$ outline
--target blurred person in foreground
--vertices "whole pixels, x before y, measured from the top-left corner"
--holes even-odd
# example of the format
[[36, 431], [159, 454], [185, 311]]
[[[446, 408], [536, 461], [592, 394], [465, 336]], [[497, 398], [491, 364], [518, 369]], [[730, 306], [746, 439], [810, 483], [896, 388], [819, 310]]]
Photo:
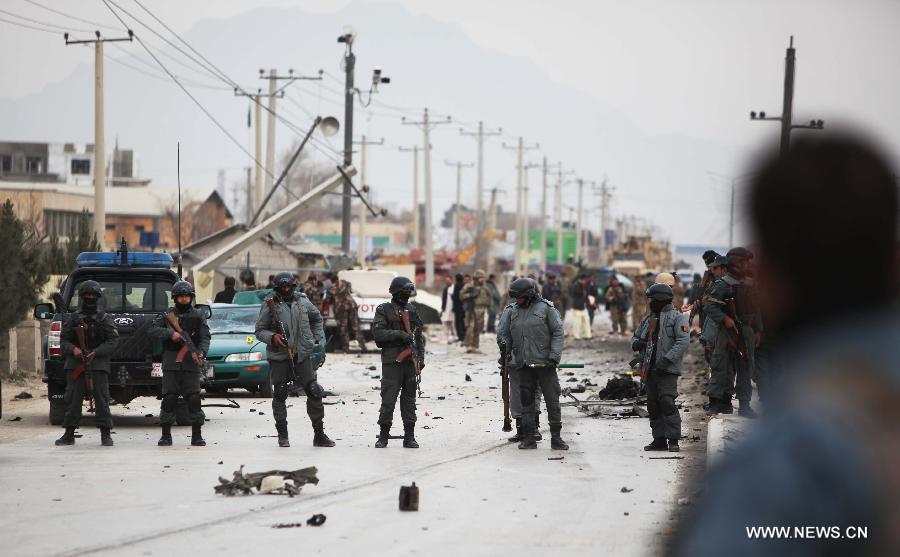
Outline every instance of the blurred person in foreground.
[[[780, 555], [897, 555], [900, 550], [900, 396], [900, 324], [893, 302], [897, 299], [897, 185], [884, 159], [872, 147], [852, 137], [797, 141], [787, 156], [763, 161], [748, 201], [758, 250], [757, 271], [761, 306], [779, 339], [778, 353], [771, 355], [779, 373], [763, 420], [708, 474], [701, 498], [676, 535], [671, 550], [674, 555], [707, 556]], [[844, 274], [823, 272], [823, 265], [846, 253], [865, 263], [869, 280], [864, 296], [834, 296], [846, 280]], [[788, 527], [789, 539], [760, 539], [749, 529], [757, 527]], [[824, 529], [833, 537], [806, 534], [809, 526]], [[857, 528], [866, 529], [867, 539], [850, 538]]]

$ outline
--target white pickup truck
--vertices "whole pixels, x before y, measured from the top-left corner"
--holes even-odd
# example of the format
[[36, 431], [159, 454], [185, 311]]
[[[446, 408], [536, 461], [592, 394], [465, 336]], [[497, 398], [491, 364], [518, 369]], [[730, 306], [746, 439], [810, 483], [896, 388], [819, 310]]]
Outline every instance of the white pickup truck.
[[[394, 271], [374, 269], [364, 270], [340, 270], [337, 278], [351, 282], [354, 299], [358, 306], [358, 315], [360, 323], [360, 331], [368, 342], [372, 340], [372, 325], [377, 306], [391, 299], [388, 290], [392, 280], [398, 275]], [[440, 303], [440, 297], [425, 292], [419, 291], [413, 302], [416, 306], [422, 319], [426, 323], [439, 323]], [[337, 324], [333, 308], [324, 300], [322, 310], [325, 321], [326, 336], [330, 338], [336, 334]]]

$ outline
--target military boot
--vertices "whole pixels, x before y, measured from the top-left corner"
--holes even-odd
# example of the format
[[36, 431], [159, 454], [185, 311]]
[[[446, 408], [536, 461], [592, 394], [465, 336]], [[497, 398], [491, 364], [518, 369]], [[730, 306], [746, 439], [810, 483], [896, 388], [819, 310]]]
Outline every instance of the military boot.
[[523, 423], [521, 439], [518, 448], [521, 449], [536, 449], [537, 445], [536, 441], [534, 437], [534, 430], [532, 426], [526, 422]]
[[171, 434], [171, 424], [163, 424], [162, 427], [162, 434], [158, 442], [158, 446], [171, 446], [173, 442]]
[[540, 414], [536, 414], [535, 419], [535, 425], [533, 434], [535, 441], [542, 441], [543, 439], [542, 435], [540, 431]]
[[414, 424], [404, 424], [404, 435], [403, 448], [419, 448], [419, 445], [416, 440], [414, 436]]
[[101, 434], [101, 446], [113, 446], [114, 444], [113, 440], [111, 437], [110, 428], [100, 428]]
[[748, 401], [740, 401], [738, 412], [738, 415], [750, 419], [756, 419], [758, 416]]
[[719, 414], [722, 410], [722, 404], [720, 400], [716, 398], [711, 397], [709, 400], [708, 406], [706, 410], [706, 415], [711, 417]]
[[679, 452], [680, 450], [679, 441], [676, 439], [669, 439], [668, 442], [668, 451], [671, 452]]
[[569, 448], [568, 444], [564, 442], [561, 436], [561, 426], [551, 426], [551, 449], [556, 450], [568, 450]]
[[75, 427], [66, 427], [64, 434], [60, 438], [55, 441], [55, 445], [60, 446], [66, 446], [75, 444]]
[[319, 425], [314, 428], [314, 434], [313, 445], [316, 447], [335, 447], [335, 442], [328, 437], [325, 433], [322, 425]]
[[666, 439], [662, 438], [654, 438], [652, 442], [644, 447], [644, 451], [664, 451], [668, 449]]
[[508, 438], [508, 442], [518, 442], [521, 440], [522, 428], [522, 418], [515, 418], [515, 429], [516, 433], [512, 437]]
[[192, 431], [191, 446], [206, 446], [206, 443], [201, 434], [202, 424], [192, 424]]
[[378, 438], [375, 444], [375, 448], [383, 448], [387, 447], [389, 441], [390, 431], [390, 425], [382, 425], [380, 431]]
[[732, 403], [732, 396], [727, 394], [726, 398], [721, 401], [720, 406], [720, 412], [724, 414], [732, 414], [734, 410]]
[[279, 447], [290, 447], [288, 435], [287, 422], [276, 422], [276, 428], [278, 436], [278, 443]]

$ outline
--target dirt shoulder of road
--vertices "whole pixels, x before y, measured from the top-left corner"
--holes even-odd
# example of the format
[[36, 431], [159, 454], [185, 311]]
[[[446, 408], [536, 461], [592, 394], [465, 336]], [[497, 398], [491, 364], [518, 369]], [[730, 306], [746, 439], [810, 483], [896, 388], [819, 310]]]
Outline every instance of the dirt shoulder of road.
[[[7, 443], [40, 435], [47, 433], [58, 428], [49, 424], [47, 392], [45, 385], [38, 376], [29, 376], [23, 379], [12, 380], [4, 379], [2, 385], [2, 419], [0, 419], [0, 444]], [[30, 394], [31, 398], [15, 398], [22, 393]]]

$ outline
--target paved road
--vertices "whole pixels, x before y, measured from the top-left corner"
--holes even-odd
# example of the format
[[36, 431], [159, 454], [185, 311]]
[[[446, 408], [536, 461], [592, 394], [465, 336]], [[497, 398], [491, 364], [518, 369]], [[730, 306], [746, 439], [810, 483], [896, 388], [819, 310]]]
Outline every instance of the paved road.
[[[277, 448], [268, 400], [246, 396], [239, 397], [240, 409], [209, 408], [205, 448], [189, 447], [189, 428], [178, 428], [173, 448], [156, 447], [159, 431], [156, 425], [157, 400], [143, 398], [116, 412], [116, 448], [100, 448], [97, 432], [88, 426], [75, 447], [53, 447], [60, 429], [48, 426], [33, 436], [0, 445], [0, 491], [4, 505], [0, 529], [5, 555], [171, 555], [258, 554], [264, 551], [333, 555], [550, 555], [644, 555], [653, 553], [669, 532], [682, 460], [650, 460], [641, 449], [650, 432], [645, 419], [591, 419], [570, 408], [564, 409], [564, 435], [572, 449], [567, 452], [550, 451], [548, 439], [535, 451], [520, 451], [504, 440], [495, 353], [470, 357], [454, 346], [435, 345], [422, 384], [427, 398], [419, 399], [419, 451], [404, 450], [396, 440], [385, 450], [372, 449], [377, 431], [378, 383], [366, 366], [377, 365], [377, 354], [330, 356], [320, 375], [322, 383], [337, 394], [326, 408], [326, 429], [339, 445], [332, 449], [313, 448], [303, 398], [290, 399], [291, 449]], [[298, 497], [262, 496], [225, 498], [212, 492], [218, 476], [228, 477], [243, 463], [247, 471], [318, 466], [320, 484], [306, 487]], [[625, 367], [625, 340], [619, 338], [567, 349], [564, 360], [589, 363], [584, 375], [602, 386], [611, 370]], [[422, 489], [419, 513], [397, 511], [398, 488], [413, 481]], [[327, 515], [327, 522], [320, 528], [272, 529], [272, 524], [304, 521], [315, 512]]]

